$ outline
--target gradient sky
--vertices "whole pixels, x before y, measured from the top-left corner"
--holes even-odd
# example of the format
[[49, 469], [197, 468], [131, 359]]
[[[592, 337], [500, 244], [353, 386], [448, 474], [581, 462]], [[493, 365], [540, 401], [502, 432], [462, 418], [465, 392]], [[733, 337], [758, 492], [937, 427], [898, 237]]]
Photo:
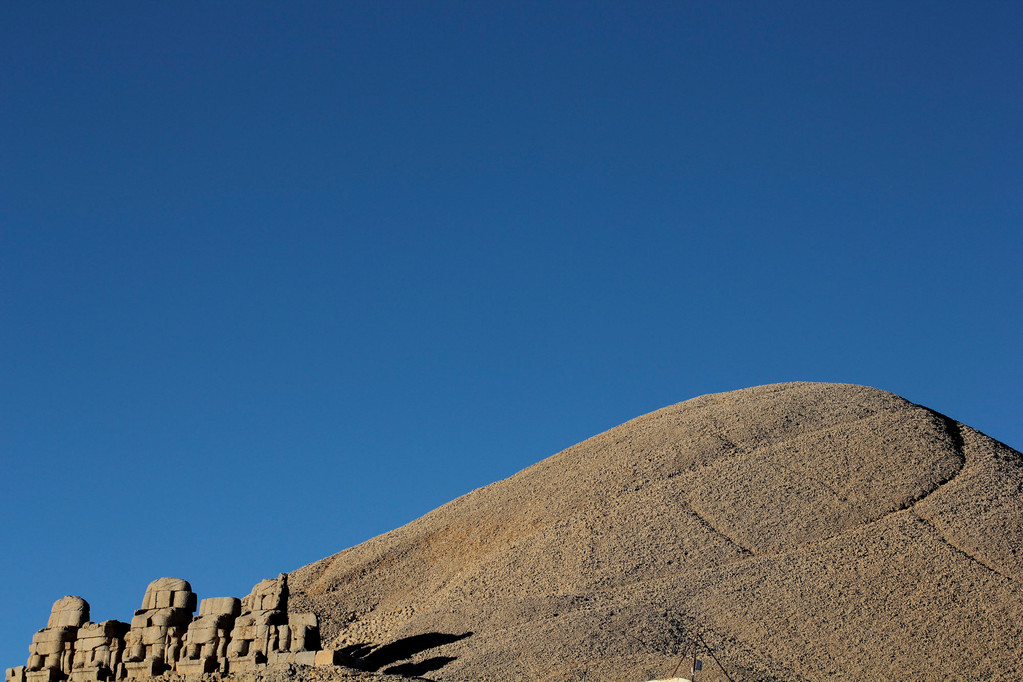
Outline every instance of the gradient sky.
[[1017, 2], [813, 2], [215, 2], [3, 2], [0, 9], [0, 468], [3, 472], [0, 667], [24, 664], [29, 642], [59, 596], [79, 593], [91, 602], [93, 619], [129, 619], [150, 579], [186, 577], [201, 596], [244, 596], [254, 583], [356, 544], [630, 418], [697, 395], [787, 380], [852, 382], [890, 390], [1022, 448], [1023, 6]]

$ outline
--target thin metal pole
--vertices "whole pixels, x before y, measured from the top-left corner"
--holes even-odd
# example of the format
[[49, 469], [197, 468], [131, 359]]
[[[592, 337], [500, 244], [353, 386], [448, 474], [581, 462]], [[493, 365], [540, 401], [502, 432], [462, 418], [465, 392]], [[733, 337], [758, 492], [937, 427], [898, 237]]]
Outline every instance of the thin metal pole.
[[698, 650], [696, 642], [699, 637], [698, 629], [694, 629], [693, 656], [693, 660], [691, 672], [691, 679], [695, 680], [696, 669]]
[[622, 631], [622, 633], [631, 638], [643, 646], [650, 649], [649, 645], [644, 642], [638, 638], [629, 633], [625, 631]]
[[688, 651], [688, 647], [684, 649], [682, 655], [678, 664], [670, 676], [675, 679], [677, 672], [686, 659]]
[[704, 647], [729, 681], [730, 682], [734, 682], [733, 678], [731, 678], [727, 671], [714, 654], [713, 651], [707, 644], [699, 634], [696, 635], [700, 638], [700, 640]]

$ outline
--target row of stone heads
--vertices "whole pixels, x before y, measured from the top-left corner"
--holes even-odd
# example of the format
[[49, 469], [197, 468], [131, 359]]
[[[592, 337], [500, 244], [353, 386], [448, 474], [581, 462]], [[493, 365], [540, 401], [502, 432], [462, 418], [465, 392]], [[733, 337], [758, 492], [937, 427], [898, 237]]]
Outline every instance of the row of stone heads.
[[260, 581], [244, 599], [228, 597], [202, 599], [195, 617], [197, 599], [188, 582], [177, 578], [161, 578], [149, 584], [140, 608], [128, 624], [114, 619], [95, 624], [89, 620], [89, 603], [77, 596], [66, 596], [54, 603], [47, 625], [33, 636], [27, 665], [7, 670], [6, 682], [94, 682], [156, 676], [168, 672], [191, 674], [236, 672], [271, 663], [334, 664], [335, 652], [320, 652], [318, 624], [314, 613], [289, 613], [286, 573], [277, 578]]

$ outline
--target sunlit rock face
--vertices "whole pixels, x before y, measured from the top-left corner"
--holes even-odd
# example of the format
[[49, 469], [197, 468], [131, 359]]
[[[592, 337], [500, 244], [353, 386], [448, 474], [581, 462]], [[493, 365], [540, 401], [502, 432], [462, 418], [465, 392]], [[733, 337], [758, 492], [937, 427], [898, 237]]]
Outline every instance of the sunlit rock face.
[[[788, 383], [704, 396], [644, 415], [539, 462], [510, 478], [471, 492], [405, 526], [288, 574], [292, 604], [318, 614], [325, 646], [348, 651], [370, 669], [420, 674], [436, 680], [637, 680], [669, 678], [699, 632], [735, 679], [960, 679], [1023, 679], [1023, 601], [1019, 587], [1023, 572], [1023, 459], [1018, 452], [938, 413], [877, 389], [848, 384]], [[703, 680], [719, 673], [714, 659], [703, 653]]]
[[27, 665], [8, 669], [5, 682], [104, 682], [110, 680], [139, 680], [173, 674], [187, 677], [214, 674], [249, 674], [254, 679], [273, 666], [335, 666], [339, 661], [339, 652], [320, 649], [317, 615], [288, 610], [287, 576], [283, 573], [277, 578], [260, 581], [245, 599], [227, 597], [204, 599], [199, 606], [199, 614], [195, 616], [197, 597], [187, 581], [177, 578], [159, 578], [148, 585], [141, 606], [128, 623], [113, 620], [96, 623], [89, 621], [89, 605], [82, 597], [68, 596], [55, 602], [47, 626], [34, 635]]

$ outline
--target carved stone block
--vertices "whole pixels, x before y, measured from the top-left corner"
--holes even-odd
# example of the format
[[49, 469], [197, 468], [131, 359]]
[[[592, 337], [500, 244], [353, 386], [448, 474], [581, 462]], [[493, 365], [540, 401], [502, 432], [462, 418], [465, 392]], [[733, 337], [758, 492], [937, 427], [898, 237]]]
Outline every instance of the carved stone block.
[[315, 652], [314, 661], [314, 666], [325, 666], [340, 665], [344, 662], [341, 650], [331, 649], [317, 651]]
[[298, 664], [311, 666], [315, 664], [315, 660], [316, 652], [312, 651], [302, 651], [293, 653], [295, 663]]
[[162, 660], [150, 658], [142, 661], [132, 662], [127, 662], [123, 664], [125, 669], [126, 675], [129, 679], [145, 677], [154, 677], [163, 673], [165, 667]]
[[277, 579], [266, 579], [257, 584], [250, 593], [242, 601], [242, 613], [260, 611], [284, 611], [287, 607], [288, 590], [287, 583], [287, 575], [282, 573]]
[[315, 613], [297, 613], [288, 615], [288, 623], [290, 630], [290, 643], [289, 650], [297, 652], [306, 651], [314, 651], [319, 649], [319, 638], [318, 621]]
[[74, 669], [70, 677], [71, 682], [106, 682], [113, 679], [113, 673], [108, 667], [95, 665], [96, 666], [85, 666]]
[[66, 596], [54, 603], [46, 628], [73, 627], [79, 627], [89, 620], [89, 604], [83, 598], [76, 596]]
[[220, 666], [215, 658], [202, 658], [197, 660], [178, 660], [176, 667], [176, 672], [181, 675], [199, 675], [217, 672]]
[[113, 619], [99, 623], [87, 622], [78, 629], [74, 647], [74, 663], [71, 676], [72, 682], [90, 682], [112, 679], [120, 661], [124, 646], [123, 639], [129, 628], [128, 624]]
[[154, 667], [161, 672], [174, 667], [183, 654], [183, 639], [196, 607], [196, 597], [186, 580], [175, 578], [161, 578], [149, 584], [144, 596], [141, 609], [136, 611], [129, 630], [125, 636], [125, 651], [126, 675], [130, 678], [149, 675], [148, 670]]
[[164, 577], [151, 582], [146, 591], [143, 600], [141, 610], [161, 609], [166, 608], [183, 609], [193, 613], [196, 608], [196, 597], [187, 581], [177, 578]]
[[68, 627], [59, 627], [57, 628], [49, 628], [38, 631], [33, 637], [30, 652], [43, 657], [60, 653], [64, 648], [64, 644], [75, 640], [77, 629]]
[[27, 682], [58, 682], [66, 678], [58, 668], [48, 667], [40, 670], [30, 671], [26, 671], [26, 678]]
[[229, 658], [226, 667], [226, 672], [230, 674], [235, 674], [258, 670], [266, 666], [266, 661], [258, 661], [252, 657], [246, 657], [244, 658]]
[[228, 615], [236, 617], [241, 614], [241, 600], [234, 597], [222, 597], [218, 598], [209, 598], [203, 599], [200, 603], [198, 617], [214, 615]]
[[279, 652], [272, 652], [267, 655], [267, 661], [269, 665], [275, 665], [286, 664], [295, 662], [295, 654], [291, 652]]

